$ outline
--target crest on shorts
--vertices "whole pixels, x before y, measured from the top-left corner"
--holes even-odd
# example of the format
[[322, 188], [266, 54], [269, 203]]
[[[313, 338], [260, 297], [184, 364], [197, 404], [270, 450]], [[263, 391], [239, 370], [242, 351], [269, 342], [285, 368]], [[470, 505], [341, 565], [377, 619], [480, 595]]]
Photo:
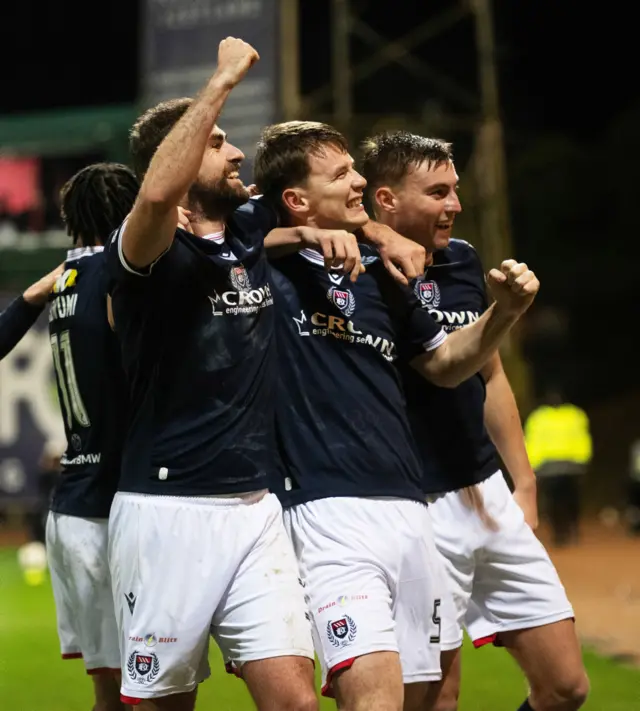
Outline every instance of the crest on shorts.
[[423, 281], [417, 280], [415, 287], [415, 292], [423, 305], [429, 309], [436, 308], [439, 306], [441, 299], [441, 295], [440, 290], [436, 282], [432, 281]]
[[251, 290], [251, 285], [248, 274], [245, 268], [242, 264], [238, 264], [238, 265], [231, 267], [229, 273], [229, 278], [232, 285], [237, 291], [246, 291]]
[[128, 658], [127, 667], [128, 674], [132, 681], [141, 684], [146, 684], [152, 682], [158, 675], [160, 668], [159, 662], [156, 654], [152, 652], [141, 653], [135, 650]]
[[355, 309], [355, 299], [352, 292], [347, 289], [340, 289], [333, 285], [327, 292], [327, 297], [346, 317], [350, 317], [353, 313]]
[[339, 619], [328, 622], [326, 630], [329, 640], [334, 647], [344, 647], [353, 642], [355, 639], [357, 631], [357, 625], [350, 616], [346, 615]]

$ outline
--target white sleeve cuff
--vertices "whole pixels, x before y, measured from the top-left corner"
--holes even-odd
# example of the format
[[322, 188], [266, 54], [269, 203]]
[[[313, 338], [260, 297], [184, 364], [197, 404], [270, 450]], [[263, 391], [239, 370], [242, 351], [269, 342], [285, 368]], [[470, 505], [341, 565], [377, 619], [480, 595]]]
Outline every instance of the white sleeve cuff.
[[115, 237], [117, 245], [119, 259], [125, 270], [132, 274], [143, 277], [148, 277], [151, 275], [153, 268], [158, 262], [167, 252], [169, 248], [163, 251], [155, 260], [145, 267], [139, 268], [135, 268], [130, 264], [128, 262], [123, 252], [122, 239], [127, 222], [127, 220], [125, 220], [119, 229]]
[[437, 349], [446, 340], [447, 336], [446, 332], [442, 328], [437, 335], [430, 340], [423, 343], [423, 347], [426, 353], [427, 352]]

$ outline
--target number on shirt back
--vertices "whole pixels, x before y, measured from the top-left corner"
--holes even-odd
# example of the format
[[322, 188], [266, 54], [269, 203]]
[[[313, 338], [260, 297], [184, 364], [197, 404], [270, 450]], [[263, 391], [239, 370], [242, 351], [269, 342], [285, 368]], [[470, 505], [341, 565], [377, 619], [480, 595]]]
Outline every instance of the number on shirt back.
[[71, 345], [70, 334], [68, 330], [62, 332], [58, 338], [58, 334], [51, 334], [50, 339], [55, 367], [57, 374], [65, 418], [68, 428], [72, 428], [74, 419], [82, 427], [90, 427], [90, 421], [78, 387]]

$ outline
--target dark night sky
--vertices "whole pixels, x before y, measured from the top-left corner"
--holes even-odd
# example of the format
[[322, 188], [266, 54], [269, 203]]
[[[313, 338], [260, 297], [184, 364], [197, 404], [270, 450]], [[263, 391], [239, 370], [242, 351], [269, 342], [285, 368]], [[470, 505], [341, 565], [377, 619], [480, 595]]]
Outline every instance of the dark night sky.
[[[638, 383], [636, 350], [630, 342], [637, 335], [627, 326], [637, 319], [636, 265], [639, 259], [638, 212], [627, 209], [637, 203], [636, 167], [640, 158], [640, 148], [633, 116], [618, 124], [615, 134], [609, 130], [616, 117], [632, 107], [640, 108], [640, 88], [633, 55], [640, 38], [630, 9], [577, 2], [573, 0], [493, 0], [501, 93], [508, 157], [527, 155], [526, 181], [510, 178], [512, 216], [518, 249], [536, 259], [536, 270], [546, 285], [541, 298], [568, 308], [572, 323], [571, 348], [566, 351], [575, 389], [585, 400], [629, 388], [629, 382]], [[135, 102], [137, 86], [138, 0], [113, 0], [109, 2], [10, 0], [0, 11], [4, 39], [0, 45], [0, 114], [51, 108]], [[355, 111], [380, 114], [417, 113], [435, 96], [434, 86], [393, 64], [354, 88]], [[477, 88], [474, 25], [469, 17], [416, 51], [421, 59], [474, 92]], [[330, 79], [329, 0], [301, 0], [302, 91], [308, 93]], [[389, 39], [397, 39], [429, 17], [455, 7], [453, 0], [436, 3], [423, 0], [350, 0], [353, 13]], [[619, 334], [616, 347], [601, 368], [591, 355], [594, 317]], [[623, 244], [625, 256], [616, 279], [603, 280], [599, 265], [615, 259]], [[354, 64], [369, 56], [373, 50], [354, 39], [351, 50]], [[543, 143], [548, 133], [563, 134], [550, 156]], [[455, 141], [457, 157], [463, 154], [466, 139], [443, 130], [442, 135]], [[574, 288], [578, 274], [587, 288]], [[460, 108], [444, 101], [446, 113]], [[566, 263], [571, 264], [571, 279], [566, 279]], [[212, 43], [211, 64], [215, 64], [216, 50]]]
[[[634, 45], [633, 22], [595, 5], [593, 10], [576, 9], [580, 4], [570, 0], [537, 0], [533, 2], [494, 0], [500, 67], [501, 91], [507, 127], [511, 130], [560, 130], [581, 139], [604, 129], [611, 117], [639, 99], [638, 82], [632, 82], [627, 60]], [[136, 0], [111, 0], [108, 4], [69, 0], [58, 3], [24, 0], [4, 5], [1, 13], [4, 27], [13, 29], [1, 44], [2, 87], [0, 113], [56, 107], [133, 101], [136, 92], [138, 16]], [[329, 0], [301, 0], [301, 29], [303, 89], [312, 89], [329, 78], [329, 43], [320, 40], [329, 23]], [[400, 68], [385, 69], [355, 91], [357, 109], [378, 111], [383, 102], [408, 111], [433, 93], [428, 83], [419, 83]], [[472, 22], [466, 21], [426, 45], [418, 54], [435, 66], [473, 89], [475, 76]], [[395, 0], [392, 5], [374, 0], [352, 0], [353, 11], [389, 37], [398, 37], [429, 15], [447, 9], [448, 3], [417, 3], [413, 0]], [[366, 55], [364, 46], [353, 43], [354, 62]]]

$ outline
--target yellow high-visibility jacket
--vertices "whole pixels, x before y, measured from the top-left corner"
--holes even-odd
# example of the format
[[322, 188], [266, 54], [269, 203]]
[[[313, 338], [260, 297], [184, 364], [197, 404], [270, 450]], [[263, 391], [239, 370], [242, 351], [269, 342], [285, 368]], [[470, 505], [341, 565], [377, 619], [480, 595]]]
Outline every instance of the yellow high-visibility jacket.
[[570, 404], [564, 404], [559, 406], [544, 405], [533, 411], [526, 420], [524, 429], [527, 452], [533, 469], [538, 473], [542, 468], [546, 474], [555, 473], [553, 464], [566, 463], [573, 466], [576, 472], [583, 469], [592, 458], [592, 442], [589, 429], [589, 421], [585, 412], [578, 407]]

